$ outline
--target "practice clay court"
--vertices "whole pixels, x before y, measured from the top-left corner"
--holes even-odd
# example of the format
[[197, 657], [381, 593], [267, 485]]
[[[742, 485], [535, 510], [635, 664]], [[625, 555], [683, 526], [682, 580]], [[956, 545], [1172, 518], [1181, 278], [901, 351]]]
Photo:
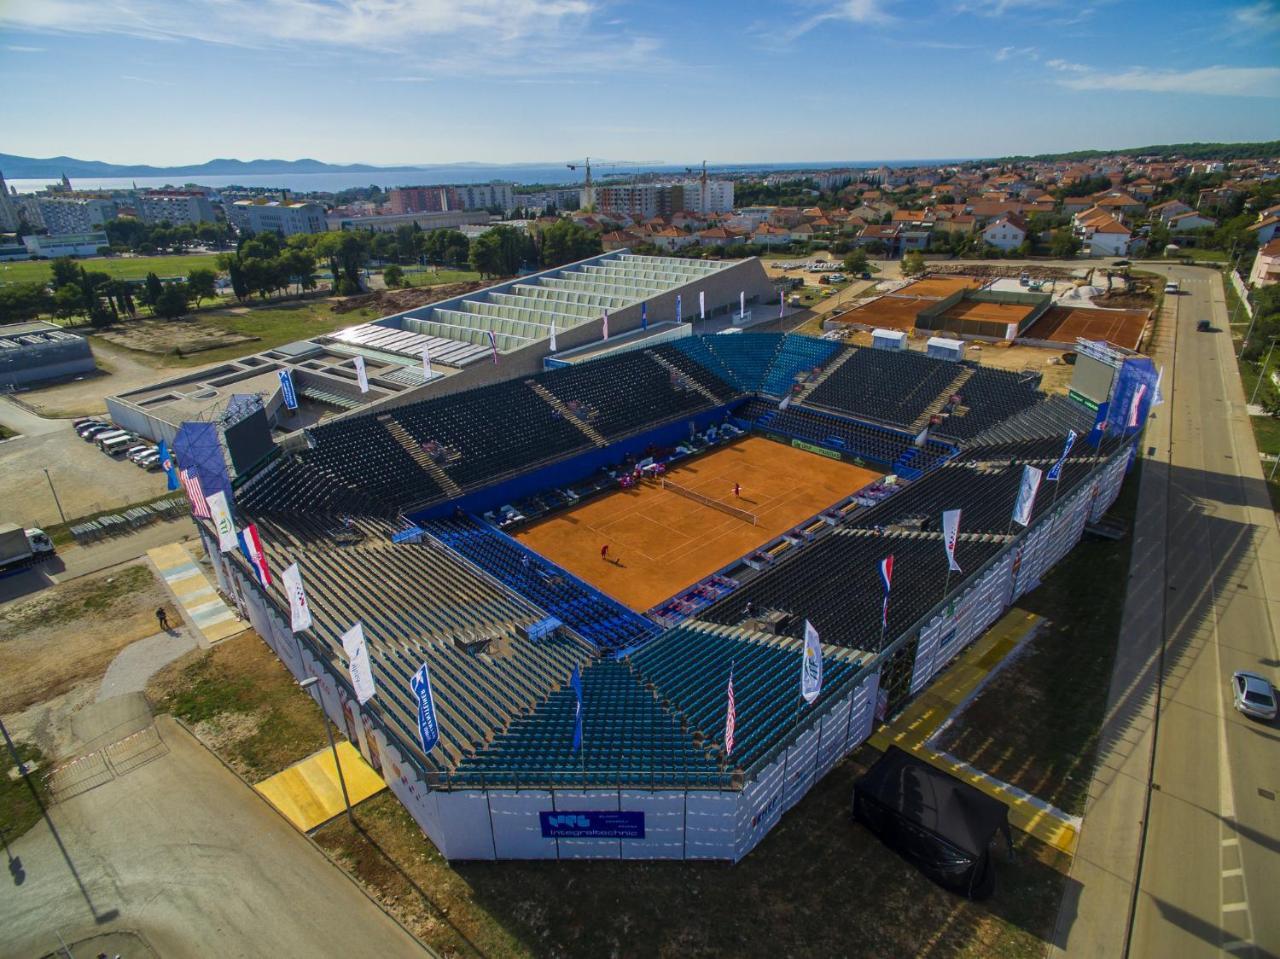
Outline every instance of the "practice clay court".
[[[789, 447], [760, 437], [748, 437], [667, 472], [667, 480], [756, 517], [756, 524], [662, 487], [659, 480], [647, 480], [630, 489], [616, 491], [522, 529], [515, 538], [631, 608], [643, 612], [748, 553], [881, 477], [880, 473]], [[609, 545], [608, 560], [601, 559], [601, 546]], [[734, 483], [741, 485], [741, 495], [735, 498]]]
[[1091, 340], [1103, 340], [1126, 349], [1137, 350], [1150, 313], [1145, 310], [1111, 310], [1089, 309], [1055, 306], [1050, 309], [1024, 333], [1027, 338], [1073, 344], [1080, 337]]

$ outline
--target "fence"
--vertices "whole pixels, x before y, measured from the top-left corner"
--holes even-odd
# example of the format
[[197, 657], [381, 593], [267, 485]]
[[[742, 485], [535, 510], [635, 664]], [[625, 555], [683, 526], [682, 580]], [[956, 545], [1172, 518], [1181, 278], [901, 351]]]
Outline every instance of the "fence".
[[1253, 317], [1253, 309], [1249, 300], [1249, 292], [1244, 282], [1235, 270], [1231, 270], [1229, 273], [1231, 284], [1242, 305], [1245, 312], [1252, 319]]

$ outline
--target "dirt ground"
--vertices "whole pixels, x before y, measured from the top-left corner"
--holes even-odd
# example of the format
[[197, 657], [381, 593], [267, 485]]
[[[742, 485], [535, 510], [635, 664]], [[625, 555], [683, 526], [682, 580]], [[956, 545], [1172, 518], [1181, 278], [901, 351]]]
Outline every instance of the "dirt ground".
[[181, 621], [167, 594], [145, 561], [47, 588], [33, 597], [0, 606], [0, 675], [6, 680], [0, 687], [0, 714], [12, 713], [64, 694], [87, 680], [100, 678], [117, 653], [136, 640], [157, 633], [155, 608], [165, 606], [173, 623]]
[[334, 312], [340, 314], [367, 307], [377, 307], [385, 316], [465, 294], [502, 281], [490, 280], [391, 290], [382, 290], [367, 294], [336, 300], [333, 307]]
[[149, 319], [138, 320], [101, 332], [98, 337], [118, 346], [140, 352], [162, 355], [177, 352], [192, 354], [223, 347], [254, 342], [257, 338], [197, 322], [195, 318], [189, 317], [184, 321]]
[[42, 387], [19, 394], [21, 402], [41, 415], [55, 417], [69, 417], [106, 414], [105, 397], [141, 387], [163, 378], [170, 369], [152, 362], [142, 362], [137, 356], [105, 341], [98, 336], [89, 340], [101, 373], [65, 383]]
[[[688, 489], [758, 516], [758, 525], [662, 488], [648, 480], [639, 487], [612, 493], [519, 531], [517, 539], [635, 610], [645, 611], [878, 478], [881, 474], [753, 436], [697, 458], [667, 474], [667, 478]], [[600, 550], [609, 544], [609, 560], [602, 560]], [[734, 482], [741, 484], [741, 497], [734, 497]]]

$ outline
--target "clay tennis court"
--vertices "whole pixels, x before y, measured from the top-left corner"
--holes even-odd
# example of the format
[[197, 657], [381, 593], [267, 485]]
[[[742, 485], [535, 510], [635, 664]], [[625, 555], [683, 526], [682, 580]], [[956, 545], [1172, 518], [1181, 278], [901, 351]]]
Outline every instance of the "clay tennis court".
[[961, 289], [980, 289], [985, 281], [979, 277], [959, 276], [931, 275], [906, 285], [895, 292], [897, 296], [942, 300]]
[[1113, 345], [1132, 350], [1137, 349], [1149, 315], [1147, 310], [1111, 310], [1054, 306], [1024, 333], [1027, 338], [1060, 343], [1073, 346], [1078, 337], [1093, 340], [1104, 340]]
[[[879, 473], [760, 438], [748, 437], [672, 469], [665, 478], [686, 488], [757, 516], [757, 525], [663, 488], [657, 481], [646, 481], [634, 489], [615, 491], [518, 531], [516, 539], [633, 609], [643, 612], [881, 477]], [[609, 560], [601, 560], [600, 549], [609, 544]], [[734, 482], [741, 484], [741, 497], [734, 498]]]
[[836, 317], [841, 322], [863, 324], [875, 328], [910, 331], [915, 328], [916, 320], [920, 311], [934, 305], [933, 300], [891, 295], [886, 295], [854, 308]]

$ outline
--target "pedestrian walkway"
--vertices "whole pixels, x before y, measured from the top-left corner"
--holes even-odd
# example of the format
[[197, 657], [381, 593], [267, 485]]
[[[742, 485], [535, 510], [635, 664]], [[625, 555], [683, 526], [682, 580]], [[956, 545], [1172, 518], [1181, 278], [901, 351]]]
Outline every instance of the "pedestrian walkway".
[[160, 574], [178, 605], [182, 608], [184, 618], [198, 630], [205, 640], [204, 645], [211, 645], [243, 632], [248, 627], [223, 600], [184, 546], [178, 542], [147, 550], [147, 555]]
[[[345, 811], [332, 750], [326, 748], [258, 784], [254, 788], [301, 831], [308, 832]], [[387, 788], [386, 783], [348, 741], [338, 743], [337, 750], [350, 801], [353, 806]]]
[[882, 751], [895, 745], [964, 781], [1006, 804], [1014, 827], [1066, 853], [1074, 853], [1081, 825], [1080, 819], [1057, 809], [1043, 800], [932, 747], [931, 741], [949, 719], [975, 697], [1010, 653], [1032, 637], [1043, 619], [1036, 615], [1014, 607], [948, 667], [891, 723], [883, 727], [871, 737], [871, 744]]

